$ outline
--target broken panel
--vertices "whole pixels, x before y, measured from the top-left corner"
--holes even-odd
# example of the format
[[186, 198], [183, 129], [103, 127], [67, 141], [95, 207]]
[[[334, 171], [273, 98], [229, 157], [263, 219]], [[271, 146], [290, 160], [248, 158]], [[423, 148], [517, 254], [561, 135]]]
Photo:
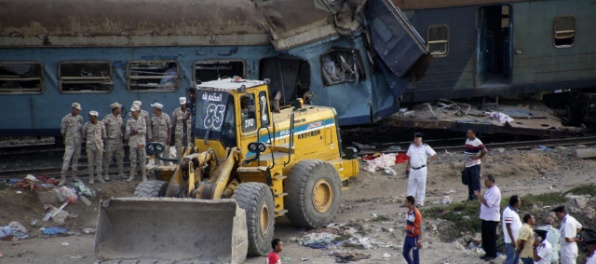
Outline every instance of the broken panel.
[[40, 63], [32, 62], [0, 62], [0, 93], [40, 93], [43, 87], [43, 75], [42, 66]]
[[127, 85], [130, 90], [139, 91], [170, 91], [177, 90], [179, 85], [179, 74], [178, 63], [174, 61], [134, 61], [127, 64]]
[[294, 102], [297, 98], [304, 98], [310, 90], [311, 85], [310, 80], [310, 66], [307, 61], [294, 57], [282, 56], [284, 57], [274, 57], [262, 59], [259, 65], [259, 79], [270, 79], [269, 88], [269, 93], [272, 99], [279, 93], [280, 104], [284, 105]]
[[64, 62], [59, 64], [59, 73], [60, 91], [67, 92], [107, 92], [112, 90], [113, 86], [112, 71], [111, 64], [107, 62], [102, 62], [84, 61], [82, 62]]
[[336, 49], [322, 55], [321, 58], [321, 69], [323, 82], [325, 86], [330, 86], [345, 83], [357, 82], [365, 78], [362, 61], [357, 50], [345, 49]]
[[221, 60], [217, 61], [201, 61], [195, 62], [194, 71], [194, 78], [196, 83], [197, 83], [225, 78], [231, 78], [237, 76], [244, 77], [245, 73], [244, 62], [239, 60], [235, 61], [226, 61]]

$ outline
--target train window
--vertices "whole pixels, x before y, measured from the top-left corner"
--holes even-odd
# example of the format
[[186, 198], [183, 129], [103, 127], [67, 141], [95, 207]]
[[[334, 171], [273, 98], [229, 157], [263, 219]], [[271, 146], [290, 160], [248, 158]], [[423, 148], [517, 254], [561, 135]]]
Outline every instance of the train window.
[[113, 81], [112, 77], [111, 64], [107, 62], [64, 62], [59, 64], [59, 73], [60, 91], [67, 92], [108, 92], [112, 90], [113, 86]]
[[196, 83], [207, 81], [216, 80], [222, 78], [230, 78], [234, 76], [244, 77], [244, 61], [196, 61], [194, 67], [194, 79]]
[[173, 91], [178, 89], [179, 83], [179, 72], [178, 63], [175, 61], [132, 61], [127, 64], [127, 85], [130, 90], [137, 91]]
[[575, 36], [575, 17], [567, 15], [565, 16], [561, 16], [555, 17], [554, 22], [553, 31], [554, 29], [554, 47], [561, 48], [570, 47], [574, 44]]
[[347, 49], [335, 49], [322, 55], [321, 58], [322, 72], [323, 82], [325, 86], [329, 86], [351, 82], [357, 82], [365, 78], [362, 61], [360, 55], [357, 50]]
[[427, 30], [427, 43], [429, 51], [433, 57], [443, 57], [447, 56], [449, 49], [449, 29], [447, 25], [430, 25]]
[[44, 85], [43, 80], [42, 64], [32, 62], [0, 62], [0, 94], [5, 93], [40, 93]]

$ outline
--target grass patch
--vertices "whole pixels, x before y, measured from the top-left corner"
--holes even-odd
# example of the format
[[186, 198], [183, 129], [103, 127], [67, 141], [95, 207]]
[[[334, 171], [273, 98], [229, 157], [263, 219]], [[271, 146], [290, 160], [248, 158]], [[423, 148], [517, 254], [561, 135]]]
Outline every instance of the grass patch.
[[564, 194], [568, 194], [570, 193], [576, 195], [587, 195], [596, 196], [596, 185], [592, 184], [584, 184], [586, 185], [581, 185], [571, 189]]
[[423, 219], [427, 219], [427, 221], [432, 221], [435, 219], [441, 219], [456, 223], [454, 227], [447, 230], [449, 234], [441, 234], [449, 237], [454, 236], [458, 236], [461, 231], [474, 233], [480, 230], [481, 223], [478, 219], [479, 209], [479, 201], [467, 201], [465, 202], [449, 204], [444, 206], [440, 206], [422, 209], [421, 212], [423, 216]]
[[[550, 206], [554, 205], [563, 204], [567, 201], [566, 200], [563, 193], [546, 193], [542, 194], [535, 195], [531, 194], [528, 194], [521, 197], [521, 204], [520, 211], [524, 211], [527, 212], [531, 211], [534, 205], [538, 207]], [[502, 204], [502, 208], [506, 207], [510, 201], [508, 197]]]
[[389, 216], [385, 215], [379, 215], [375, 216], [375, 217], [371, 219], [371, 221], [376, 222], [390, 221], [392, 219]]
[[342, 247], [358, 249], [364, 249], [364, 246], [360, 244], [356, 244], [351, 242], [346, 242], [342, 244]]
[[352, 238], [353, 236], [349, 234], [343, 234], [339, 236], [334, 239], [335, 242], [341, 242], [346, 241]]

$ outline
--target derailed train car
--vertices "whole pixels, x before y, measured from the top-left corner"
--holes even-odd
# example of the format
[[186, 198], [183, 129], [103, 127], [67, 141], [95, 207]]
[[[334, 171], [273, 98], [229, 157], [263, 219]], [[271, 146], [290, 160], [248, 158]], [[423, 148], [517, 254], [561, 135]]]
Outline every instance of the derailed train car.
[[42, 0], [0, 0], [0, 128], [0, 135], [59, 135], [60, 118], [69, 111], [71, 102], [81, 102], [84, 112], [97, 109], [102, 117], [109, 112], [109, 105], [115, 101], [123, 103], [126, 110], [133, 100], [142, 100], [146, 109], [150, 103], [161, 102], [168, 114], [177, 106], [177, 98], [186, 94], [186, 89], [200, 82], [226, 77], [239, 76], [251, 79], [270, 79], [271, 94], [279, 94], [283, 102], [290, 103], [299, 97], [309, 96], [310, 103], [335, 107], [340, 125], [367, 124], [392, 114], [398, 107], [397, 99], [411, 80], [421, 78], [430, 60], [425, 43], [405, 17], [389, 0], [375, 1], [338, 1], [324, 0], [302, 1], [281, 0], [271, 1], [227, 0], [177, 1], [139, 0], [110, 1]]
[[577, 126], [588, 115], [594, 112], [592, 94], [596, 84], [596, 47], [593, 43], [596, 37], [592, 30], [596, 27], [595, 2], [579, 0], [395, 0], [393, 2], [403, 10], [407, 17], [424, 38], [433, 57], [433, 62], [426, 73], [425, 79], [409, 85], [401, 97], [402, 103], [416, 103], [436, 100], [440, 98], [451, 99], [490, 96], [508, 96], [529, 93], [543, 93], [547, 102], [553, 107], [565, 109], [564, 121]]

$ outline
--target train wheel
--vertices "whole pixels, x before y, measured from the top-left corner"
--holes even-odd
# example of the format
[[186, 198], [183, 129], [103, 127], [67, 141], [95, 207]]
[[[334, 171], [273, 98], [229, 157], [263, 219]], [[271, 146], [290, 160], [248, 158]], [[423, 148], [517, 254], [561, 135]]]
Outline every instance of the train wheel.
[[270, 243], [273, 238], [274, 228], [274, 210], [275, 210], [272, 192], [268, 186], [261, 183], [252, 182], [239, 184], [233, 196], [240, 208], [244, 209], [246, 213], [248, 236], [249, 243], [248, 248], [248, 255], [253, 256], [265, 256], [270, 250]]
[[338, 173], [332, 165], [326, 162], [317, 160], [304, 160], [295, 165], [289, 174], [286, 186], [288, 195], [285, 201], [285, 206], [288, 211], [288, 216], [293, 224], [301, 227], [314, 228], [324, 226], [330, 223], [335, 216], [339, 207], [341, 199], [341, 181]]

